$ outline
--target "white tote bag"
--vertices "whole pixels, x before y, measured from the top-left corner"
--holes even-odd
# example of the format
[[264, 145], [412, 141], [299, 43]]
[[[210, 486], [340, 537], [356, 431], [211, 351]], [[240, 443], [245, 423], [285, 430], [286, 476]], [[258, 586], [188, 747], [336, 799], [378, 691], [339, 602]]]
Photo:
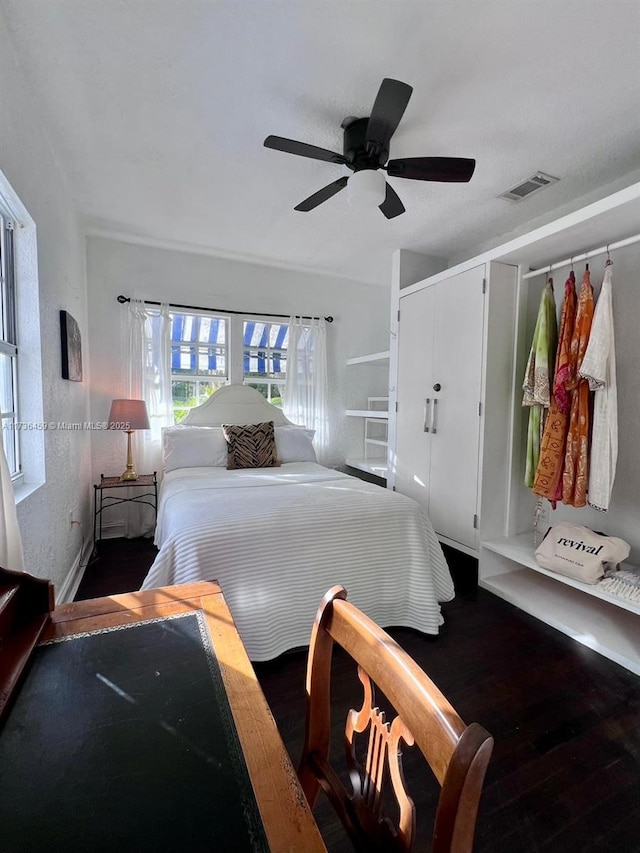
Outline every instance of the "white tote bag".
[[544, 539], [535, 552], [536, 559], [539, 565], [550, 570], [589, 584], [594, 584], [602, 579], [606, 570], [614, 567], [629, 556], [631, 546], [622, 539], [596, 533], [588, 528], [566, 522], [562, 522], [550, 528]]

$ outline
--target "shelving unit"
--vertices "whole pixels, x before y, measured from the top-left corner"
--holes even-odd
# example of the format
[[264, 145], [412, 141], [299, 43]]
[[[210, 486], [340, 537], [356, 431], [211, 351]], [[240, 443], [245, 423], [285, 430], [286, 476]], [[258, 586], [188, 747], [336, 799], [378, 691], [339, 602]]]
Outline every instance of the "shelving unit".
[[351, 365], [369, 363], [382, 363], [389, 360], [390, 354], [390, 350], [366, 355], [347, 359], [347, 364]]
[[364, 418], [364, 458], [351, 458], [346, 460], [347, 465], [385, 479], [387, 474], [388, 418], [388, 397], [369, 397], [367, 410], [348, 410], [346, 415]]
[[[584, 594], [590, 595], [634, 613], [640, 615], [640, 604], [612, 595], [601, 589], [599, 584], [588, 584], [549, 570], [539, 565], [535, 558], [535, 549], [532, 543], [532, 533], [526, 533], [512, 537], [486, 541], [482, 543], [482, 547], [507, 558], [518, 564], [523, 568], [529, 569], [580, 591]], [[487, 575], [485, 578], [487, 589], [491, 583], [499, 585], [500, 581], [499, 577]]]
[[479, 584], [483, 587], [530, 614], [543, 619], [548, 624], [632, 671], [640, 676], [640, 605], [609, 594], [597, 585], [590, 585], [550, 571], [539, 566], [535, 559], [532, 532], [481, 542], [480, 554], [481, 570]]
[[[358, 458], [347, 458], [346, 465], [386, 480], [387, 468], [388, 423], [389, 414], [388, 409], [388, 396], [369, 396], [367, 400], [367, 409], [351, 409], [346, 411], [346, 416], [364, 418], [363, 456]], [[351, 358], [347, 360], [347, 365], [375, 364], [382, 365], [389, 360], [389, 350]]]
[[360, 459], [354, 459], [350, 458], [346, 460], [346, 465], [352, 468], [355, 468], [364, 472], [378, 477], [382, 479], [386, 479], [387, 471], [387, 465], [384, 459], [379, 460], [362, 458]]
[[[346, 413], [347, 416], [357, 417], [369, 419], [382, 420], [388, 420], [388, 411], [375, 411], [375, 415], [371, 415], [374, 410], [368, 409], [363, 409], [359, 410], [347, 410]], [[381, 398], [370, 398], [373, 399], [383, 399]]]

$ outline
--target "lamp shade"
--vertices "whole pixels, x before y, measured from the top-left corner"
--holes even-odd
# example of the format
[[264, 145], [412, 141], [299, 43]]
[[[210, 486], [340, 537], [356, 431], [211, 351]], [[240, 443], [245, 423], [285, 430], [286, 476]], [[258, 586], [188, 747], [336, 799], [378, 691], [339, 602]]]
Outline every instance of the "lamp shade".
[[386, 193], [386, 182], [383, 172], [371, 169], [364, 169], [354, 173], [348, 180], [347, 189], [347, 196], [349, 204], [362, 208], [378, 207], [385, 201]]
[[143, 400], [121, 399], [114, 399], [112, 402], [109, 417], [109, 428], [114, 429], [133, 430], [150, 429], [150, 425], [145, 402]]

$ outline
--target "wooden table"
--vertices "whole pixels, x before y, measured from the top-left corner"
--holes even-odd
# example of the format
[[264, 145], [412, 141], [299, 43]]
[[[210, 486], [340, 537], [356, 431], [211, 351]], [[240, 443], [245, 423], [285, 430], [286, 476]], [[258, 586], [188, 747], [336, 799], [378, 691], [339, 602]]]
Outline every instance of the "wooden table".
[[195, 611], [203, 611], [218, 662], [262, 822], [272, 853], [313, 853], [327, 850], [299, 785], [296, 775], [219, 586], [214, 582], [201, 582], [72, 603], [55, 609], [41, 641], [54, 640], [82, 633]]

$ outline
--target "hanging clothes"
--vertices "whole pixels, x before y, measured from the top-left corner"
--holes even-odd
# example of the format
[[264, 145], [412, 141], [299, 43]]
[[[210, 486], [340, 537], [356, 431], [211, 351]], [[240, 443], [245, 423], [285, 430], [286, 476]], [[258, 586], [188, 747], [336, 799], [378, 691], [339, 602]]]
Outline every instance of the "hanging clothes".
[[590, 273], [587, 267], [584, 273], [579, 294], [574, 330], [571, 343], [571, 353], [568, 377], [564, 387], [571, 392], [571, 405], [566, 445], [563, 476], [562, 501], [566, 504], [576, 507], [586, 506], [586, 496], [588, 485], [589, 402], [589, 384], [587, 380], [580, 378], [579, 373], [589, 340], [594, 312], [593, 288], [590, 281]]
[[562, 499], [562, 477], [569, 416], [571, 404], [570, 393], [565, 386], [570, 375], [571, 345], [575, 321], [577, 298], [574, 274], [572, 270], [565, 284], [565, 293], [563, 302], [550, 409], [545, 424], [533, 489], [536, 494], [549, 500], [555, 510], [557, 501]]
[[588, 382], [590, 389], [594, 391], [593, 424], [589, 472], [588, 501], [590, 506], [603, 511], [608, 510], [615, 475], [618, 447], [617, 420], [617, 399], [615, 353], [612, 300], [612, 266], [609, 260], [606, 266], [601, 290], [594, 314], [589, 341], [579, 372], [580, 377]]
[[525, 476], [524, 481], [528, 487], [532, 487], [539, 457], [541, 432], [543, 427], [543, 411], [549, 407], [551, 399], [551, 389], [557, 340], [557, 321], [552, 279], [549, 277], [543, 291], [540, 303], [523, 385], [523, 406], [530, 407], [528, 426]]

